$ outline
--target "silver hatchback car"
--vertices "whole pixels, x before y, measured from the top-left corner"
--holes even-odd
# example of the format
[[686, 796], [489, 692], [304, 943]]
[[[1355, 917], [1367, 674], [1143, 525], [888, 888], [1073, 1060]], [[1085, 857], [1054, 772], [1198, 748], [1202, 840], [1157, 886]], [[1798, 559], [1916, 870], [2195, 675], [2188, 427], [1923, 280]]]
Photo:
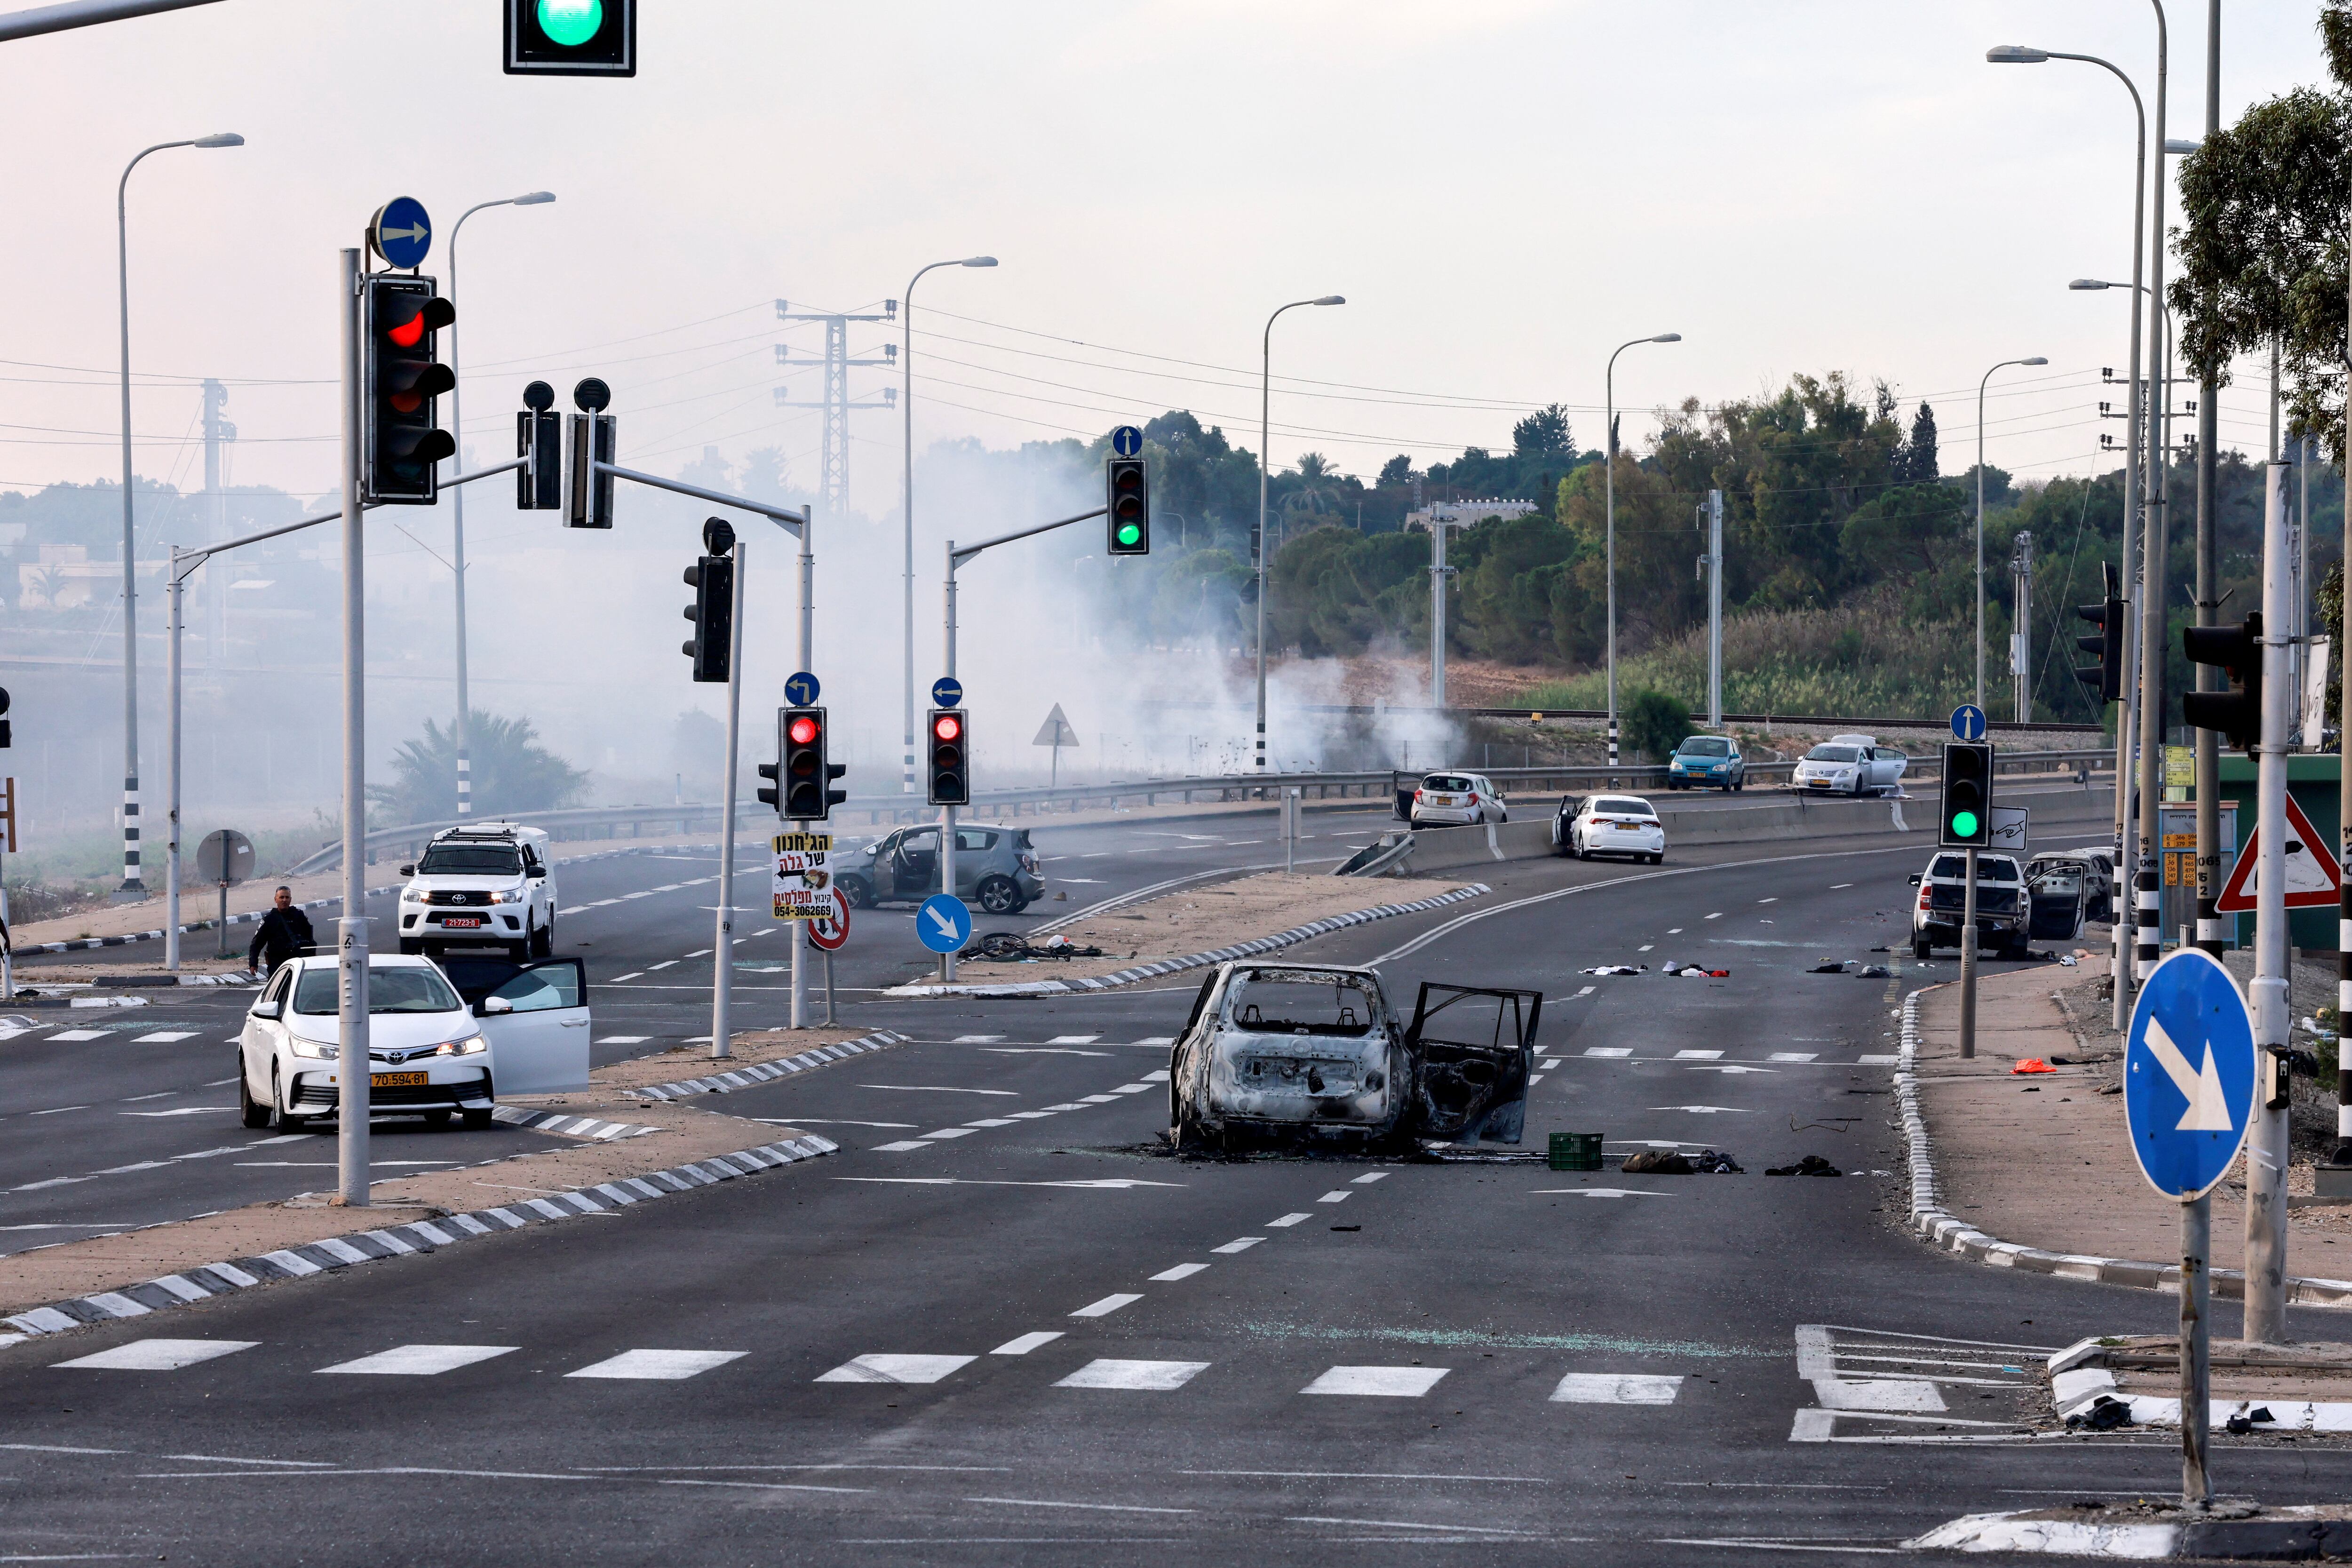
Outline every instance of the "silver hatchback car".
[[[991, 914], [1016, 914], [1045, 893], [1029, 829], [992, 824], [958, 823], [954, 860], [957, 894]], [[940, 890], [939, 824], [926, 823], [898, 828], [863, 848], [838, 857], [837, 883], [853, 909], [894, 902], [919, 902]]]

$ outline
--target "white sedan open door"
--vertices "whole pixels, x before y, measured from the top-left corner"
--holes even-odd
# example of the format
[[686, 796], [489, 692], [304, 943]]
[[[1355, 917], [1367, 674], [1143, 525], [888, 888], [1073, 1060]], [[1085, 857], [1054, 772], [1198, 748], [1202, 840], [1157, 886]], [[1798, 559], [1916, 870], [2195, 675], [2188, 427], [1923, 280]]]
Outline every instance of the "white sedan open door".
[[583, 960], [561, 958], [529, 963], [475, 1003], [474, 1009], [490, 1047], [494, 1090], [500, 1096], [582, 1090], [589, 1087], [591, 1027]]

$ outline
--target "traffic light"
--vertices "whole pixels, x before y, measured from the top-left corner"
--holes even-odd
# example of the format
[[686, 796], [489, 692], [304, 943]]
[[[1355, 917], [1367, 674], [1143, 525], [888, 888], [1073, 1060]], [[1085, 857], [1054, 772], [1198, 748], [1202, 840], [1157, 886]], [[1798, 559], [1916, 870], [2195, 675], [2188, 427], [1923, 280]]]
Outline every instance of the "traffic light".
[[1948, 742], [1943, 745], [1939, 843], [1945, 847], [1985, 848], [1991, 846], [1990, 807], [1993, 770], [1993, 748], [1986, 742]]
[[[781, 798], [781, 783], [782, 761], [774, 763], [759, 763], [756, 770], [760, 778], [775, 782], [775, 787], [761, 787], [757, 789], [756, 796], [760, 804], [774, 806], [781, 817], [784, 813]], [[782, 747], [780, 724], [779, 755], [781, 760]]]
[[693, 662], [693, 679], [698, 682], [723, 683], [730, 679], [735, 565], [732, 556], [734, 539], [732, 527], [722, 519], [708, 519], [703, 532], [707, 553], [684, 573], [684, 583], [696, 590], [694, 602], [683, 613], [695, 626], [695, 636], [682, 644], [682, 650]]
[[2121, 700], [2125, 679], [2124, 666], [2126, 642], [2124, 602], [2117, 595], [2114, 565], [2103, 563], [2105, 595], [2100, 605], [2077, 606], [2077, 616], [2101, 629], [2097, 635], [2077, 637], [2077, 647], [2094, 656], [2095, 663], [2075, 668], [2076, 678], [2093, 691], [2101, 704]]
[[929, 801], [935, 805], [969, 805], [969, 741], [966, 711], [959, 709], [935, 709], [930, 711], [929, 732]]
[[518, 456], [525, 460], [525, 466], [518, 470], [517, 510], [560, 510], [563, 505], [562, 416], [552, 412], [554, 390], [544, 381], [532, 381], [524, 391], [525, 410], [518, 414]]
[[505, 0], [504, 63], [505, 74], [632, 77], [635, 74], [635, 0]]
[[575, 528], [611, 529], [614, 516], [614, 479], [609, 472], [598, 472], [596, 464], [613, 464], [616, 451], [616, 426], [614, 417], [603, 412], [609, 405], [612, 393], [602, 379], [589, 376], [575, 384], [574, 401], [580, 412], [571, 416], [571, 463], [567, 525]]
[[780, 752], [782, 761], [782, 785], [785, 797], [780, 814], [795, 821], [827, 820], [834, 805], [847, 798], [845, 792], [830, 789], [831, 782], [845, 773], [845, 766], [827, 763], [827, 712], [823, 707], [790, 708], [782, 710]]
[[436, 494], [437, 464], [457, 452], [455, 438], [436, 427], [436, 399], [456, 386], [454, 372], [436, 360], [437, 331], [454, 323], [455, 306], [438, 296], [435, 279], [382, 272], [364, 279], [363, 437], [362, 500], [365, 504], [433, 504]]
[[1139, 458], [1110, 458], [1106, 464], [1106, 506], [1108, 553], [1113, 556], [1150, 554], [1148, 481], [1144, 461]]
[[2192, 663], [2222, 667], [2227, 671], [2232, 689], [2226, 692], [2184, 692], [2182, 699], [2184, 721], [2189, 725], [2220, 732], [2231, 747], [2251, 753], [2261, 738], [2263, 684], [2261, 612], [2254, 611], [2238, 625], [2183, 628], [2184, 651]]

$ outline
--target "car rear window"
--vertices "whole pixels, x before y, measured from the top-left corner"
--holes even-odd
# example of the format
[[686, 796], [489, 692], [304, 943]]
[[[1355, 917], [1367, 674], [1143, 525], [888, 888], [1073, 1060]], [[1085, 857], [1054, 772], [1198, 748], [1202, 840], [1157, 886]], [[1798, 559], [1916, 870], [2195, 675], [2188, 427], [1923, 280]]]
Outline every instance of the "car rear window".
[[1728, 741], [1716, 738], [1691, 738], [1683, 742], [1679, 750], [1681, 754], [1687, 756], [1721, 758], [1729, 755]]
[[[1979, 854], [1978, 865], [1979, 883], [2014, 883], [2019, 879], [2016, 863], [2006, 857]], [[1966, 857], [1956, 854], [1946, 854], [1937, 857], [1929, 874], [1933, 878], [1958, 879], [1966, 877]]]
[[1381, 1016], [1378, 994], [1362, 976], [1325, 973], [1289, 971], [1252, 971], [1237, 978], [1227, 996], [1227, 1017], [1242, 1029], [1315, 1036], [1354, 1037], [1368, 1034]]
[[1472, 782], [1467, 776], [1445, 774], [1432, 774], [1424, 778], [1423, 785], [1424, 789], [1444, 792], [1467, 793], [1475, 789]]
[[1598, 813], [1646, 817], [1654, 816], [1654, 813], [1649, 803], [1642, 799], [1630, 797], [1602, 797], [1593, 802], [1593, 810]]
[[504, 846], [436, 844], [429, 846], [418, 865], [419, 875], [467, 875], [508, 876], [520, 875], [522, 862], [517, 849]]
[[1815, 747], [1807, 753], [1806, 761], [1835, 763], [1853, 763], [1858, 761], [1858, 752], [1853, 746], [1823, 745]]

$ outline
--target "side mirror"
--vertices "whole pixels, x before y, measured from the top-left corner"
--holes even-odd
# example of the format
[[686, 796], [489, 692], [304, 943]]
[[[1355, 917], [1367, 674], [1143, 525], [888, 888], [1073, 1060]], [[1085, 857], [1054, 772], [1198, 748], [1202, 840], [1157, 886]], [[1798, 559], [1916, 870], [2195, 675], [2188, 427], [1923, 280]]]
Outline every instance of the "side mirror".
[[475, 1014], [479, 1016], [510, 1014], [515, 1010], [511, 999], [493, 995], [485, 997], [476, 1005]]
[[1915, 887], [1920, 886], [1923, 879], [1921, 874], [1913, 874], [1909, 879], [1909, 885]]
[[250, 1016], [260, 1018], [278, 1019], [282, 1016], [282, 1003], [274, 1002], [257, 1002], [250, 1010]]
[[416, 868], [414, 863], [402, 865], [399, 868], [399, 874], [404, 877], [414, 877], [416, 873]]

